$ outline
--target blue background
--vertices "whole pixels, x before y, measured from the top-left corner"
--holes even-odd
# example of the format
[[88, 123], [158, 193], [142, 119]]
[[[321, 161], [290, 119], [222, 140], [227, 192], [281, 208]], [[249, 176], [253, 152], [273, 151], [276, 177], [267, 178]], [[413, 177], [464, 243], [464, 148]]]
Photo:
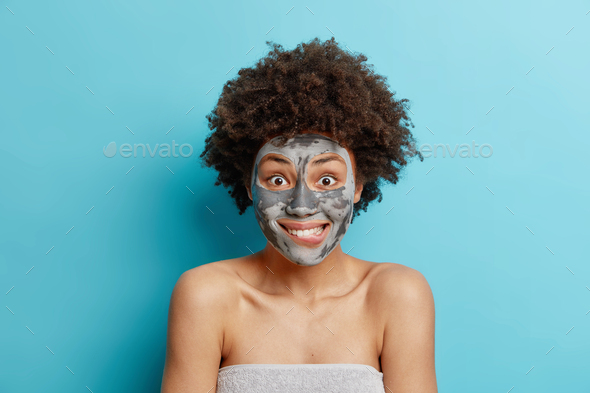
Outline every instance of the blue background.
[[[384, 189], [384, 200], [356, 219], [342, 243], [343, 249], [362, 259], [401, 263], [421, 271], [431, 284], [436, 304], [436, 370], [440, 392], [588, 392], [590, 388], [590, 267], [588, 263], [589, 182], [588, 177], [589, 116], [589, 2], [434, 2], [285, 2], [281, 1], [229, 2], [148, 1], [54, 2], [3, 0], [0, 12], [0, 191], [0, 288], [4, 306], [0, 313], [0, 392], [159, 392], [164, 362], [168, 301], [179, 274], [198, 265], [259, 250], [266, 244], [251, 211], [241, 217], [224, 189], [213, 186], [215, 173], [201, 167], [198, 157], [208, 131], [205, 115], [213, 108], [224, 83], [268, 52], [264, 41], [271, 39], [288, 49], [305, 40], [335, 38], [342, 46], [367, 55], [376, 72], [386, 76], [398, 98], [410, 98], [414, 132], [420, 144], [491, 144], [494, 154], [488, 158], [433, 157], [411, 163], [399, 184]], [[192, 157], [105, 158], [102, 149], [110, 143], [162, 143], [192, 144]]]

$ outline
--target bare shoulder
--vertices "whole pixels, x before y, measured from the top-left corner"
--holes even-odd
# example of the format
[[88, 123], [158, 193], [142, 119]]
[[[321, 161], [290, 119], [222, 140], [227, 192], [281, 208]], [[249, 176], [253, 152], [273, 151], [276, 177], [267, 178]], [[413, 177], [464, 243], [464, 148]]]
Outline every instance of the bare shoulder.
[[392, 263], [383, 263], [375, 269], [373, 277], [374, 283], [371, 296], [382, 323], [383, 335], [380, 356], [381, 365], [384, 376], [384, 384], [392, 391], [404, 391], [437, 392], [434, 355], [435, 319], [434, 300], [430, 286], [423, 274], [417, 270], [400, 264]]
[[179, 277], [173, 291], [173, 299], [175, 298], [180, 302], [186, 302], [196, 306], [214, 306], [219, 312], [221, 306], [230, 301], [235, 291], [236, 286], [233, 285], [237, 277], [232, 268], [232, 264], [236, 263], [237, 260], [224, 260], [201, 265], [186, 271]]
[[212, 288], [219, 284], [219, 281], [230, 279], [231, 271], [228, 267], [232, 260], [223, 260], [209, 263], [195, 267], [184, 272], [180, 277], [177, 284], [198, 284], [202, 286], [208, 286]]
[[171, 296], [168, 319], [166, 359], [161, 391], [165, 393], [174, 392], [204, 391], [215, 384], [222, 355], [226, 319], [235, 294], [235, 285], [232, 285], [232, 271], [227, 264], [222, 261], [196, 267], [183, 273], [177, 281]]
[[390, 312], [403, 308], [421, 306], [433, 306], [433, 295], [429, 284], [423, 274], [417, 270], [401, 264], [384, 262], [374, 264], [368, 277], [370, 280], [370, 288], [369, 292], [370, 300], [382, 306]]

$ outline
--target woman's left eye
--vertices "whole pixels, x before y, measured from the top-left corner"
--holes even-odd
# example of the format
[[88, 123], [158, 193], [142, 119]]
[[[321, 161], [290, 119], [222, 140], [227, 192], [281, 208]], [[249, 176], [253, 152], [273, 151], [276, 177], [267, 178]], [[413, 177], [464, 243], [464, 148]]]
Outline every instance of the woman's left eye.
[[333, 177], [327, 176], [325, 176], [321, 178], [320, 177], [319, 184], [326, 187], [334, 185], [334, 184], [336, 181]]

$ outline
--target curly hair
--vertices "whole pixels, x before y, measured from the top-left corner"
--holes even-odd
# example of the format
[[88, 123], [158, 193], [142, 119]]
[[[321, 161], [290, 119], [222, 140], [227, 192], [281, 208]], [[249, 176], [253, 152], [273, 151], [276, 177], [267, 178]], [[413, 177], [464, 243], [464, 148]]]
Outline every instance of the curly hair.
[[200, 156], [205, 166], [214, 168], [218, 173], [215, 185], [224, 184], [242, 215], [251, 203], [245, 185], [250, 183], [253, 161], [260, 147], [271, 138], [282, 134], [285, 139], [307, 130], [312, 130], [327, 133], [340, 144], [352, 151], [356, 162], [355, 179], [364, 185], [360, 200], [355, 204], [353, 217], [366, 210], [370, 202], [383, 199], [380, 187], [384, 182], [397, 183], [400, 171], [411, 157], [416, 156], [422, 161], [423, 157], [415, 148], [416, 142], [408, 127], [415, 127], [406, 112], [409, 99], [395, 100], [395, 93], [389, 90], [386, 77], [374, 73], [370, 64], [366, 64], [367, 57], [363, 54], [353, 55], [340, 48], [333, 37], [322, 43], [317, 37], [307, 43], [302, 43], [290, 51], [285, 51], [282, 46], [271, 41], [265, 41], [273, 49], [250, 68], [242, 68], [234, 79], [227, 81], [214, 109], [206, 116], [211, 133], [206, 139], [204, 149]]

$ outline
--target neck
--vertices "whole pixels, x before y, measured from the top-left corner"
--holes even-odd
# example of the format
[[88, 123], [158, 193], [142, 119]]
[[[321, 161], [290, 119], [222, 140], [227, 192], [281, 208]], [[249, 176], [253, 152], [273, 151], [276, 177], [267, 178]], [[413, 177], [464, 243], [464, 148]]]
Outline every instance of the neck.
[[258, 283], [258, 287], [266, 293], [275, 294], [287, 293], [291, 295], [290, 291], [297, 297], [304, 295], [311, 300], [320, 299], [324, 297], [343, 295], [351, 290], [358, 282], [359, 278], [355, 271], [353, 258], [343, 252], [340, 244], [319, 264], [312, 266], [304, 266], [298, 265], [288, 260], [267, 241], [266, 247], [259, 254], [259, 271], [263, 272], [263, 276]]

